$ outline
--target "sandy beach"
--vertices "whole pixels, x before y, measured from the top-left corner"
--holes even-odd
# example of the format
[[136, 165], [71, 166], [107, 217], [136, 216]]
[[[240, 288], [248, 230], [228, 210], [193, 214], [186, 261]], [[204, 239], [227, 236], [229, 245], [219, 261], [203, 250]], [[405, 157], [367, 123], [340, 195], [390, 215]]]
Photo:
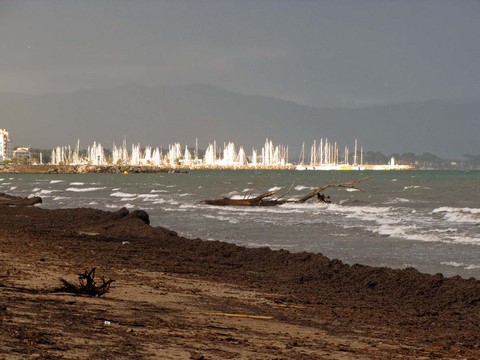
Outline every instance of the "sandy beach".
[[[36, 207], [0, 206], [0, 313], [1, 317], [0, 358], [9, 359], [351, 359], [428, 359], [432, 358], [475, 359], [480, 356], [480, 280], [422, 274], [414, 269], [398, 270], [357, 265], [350, 266], [317, 254], [246, 248], [220, 242], [181, 238], [173, 231], [159, 227], [150, 227], [148, 213], [123, 209], [113, 212], [90, 209], [65, 209], [49, 210]], [[61, 277], [75, 284], [79, 274], [95, 267], [98, 275], [114, 280], [109, 292], [100, 297], [81, 296], [61, 291]]]

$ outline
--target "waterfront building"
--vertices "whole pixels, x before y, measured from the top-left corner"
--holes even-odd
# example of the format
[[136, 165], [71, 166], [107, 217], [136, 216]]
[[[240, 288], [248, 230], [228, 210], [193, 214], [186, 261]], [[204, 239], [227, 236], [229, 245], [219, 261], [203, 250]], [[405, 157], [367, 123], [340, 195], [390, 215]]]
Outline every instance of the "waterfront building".
[[10, 136], [8, 131], [5, 129], [0, 129], [0, 161], [9, 160], [11, 159], [13, 154]]
[[32, 154], [29, 147], [17, 147], [13, 152], [13, 158], [18, 159], [29, 159], [32, 155]]

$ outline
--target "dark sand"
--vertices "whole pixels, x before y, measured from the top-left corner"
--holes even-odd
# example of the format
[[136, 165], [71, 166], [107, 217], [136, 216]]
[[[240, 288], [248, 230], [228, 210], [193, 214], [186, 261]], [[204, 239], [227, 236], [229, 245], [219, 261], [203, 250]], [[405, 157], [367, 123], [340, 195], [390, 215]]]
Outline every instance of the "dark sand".
[[[431, 358], [480, 359], [480, 280], [422, 274], [413, 269], [397, 270], [356, 265], [349, 266], [318, 254], [243, 248], [227, 243], [185, 239], [166, 229], [149, 227], [147, 214], [141, 211], [106, 212], [92, 209], [48, 210], [36, 207], [0, 207], [0, 358], [11, 359], [306, 359], [427, 359]], [[109, 292], [100, 298], [75, 295], [56, 291], [61, 285], [59, 277], [76, 283], [77, 275], [96, 266], [98, 274], [115, 280]]]

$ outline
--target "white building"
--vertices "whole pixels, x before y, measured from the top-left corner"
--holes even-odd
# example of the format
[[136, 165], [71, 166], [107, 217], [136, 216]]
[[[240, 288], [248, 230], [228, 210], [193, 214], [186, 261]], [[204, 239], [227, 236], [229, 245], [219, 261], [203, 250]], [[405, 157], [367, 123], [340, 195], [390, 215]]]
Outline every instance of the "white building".
[[12, 158], [12, 148], [9, 133], [6, 129], [0, 129], [0, 161], [8, 160]]

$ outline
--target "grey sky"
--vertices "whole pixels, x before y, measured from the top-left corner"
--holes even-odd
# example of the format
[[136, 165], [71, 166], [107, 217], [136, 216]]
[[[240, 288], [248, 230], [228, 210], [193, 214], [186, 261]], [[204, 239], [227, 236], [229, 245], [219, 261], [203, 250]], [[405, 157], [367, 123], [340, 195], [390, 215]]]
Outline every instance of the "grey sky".
[[18, 1], [0, 0], [0, 91], [38, 94], [137, 83], [148, 85], [206, 83], [249, 94], [260, 94], [317, 106], [353, 106], [428, 99], [480, 98], [480, 1], [456, 0], [447, 1], [437, 0], [353, 0], [311, 1], [307, 0], [167, 1], [128, 1], [114, 0], [68, 1], [26, 0]]

